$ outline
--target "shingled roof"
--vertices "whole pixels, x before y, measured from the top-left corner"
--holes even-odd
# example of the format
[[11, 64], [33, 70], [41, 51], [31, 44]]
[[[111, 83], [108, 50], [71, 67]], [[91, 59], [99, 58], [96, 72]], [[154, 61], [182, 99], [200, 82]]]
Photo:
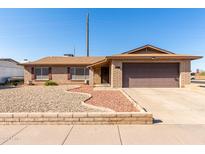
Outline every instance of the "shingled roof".
[[46, 57], [35, 61], [22, 64], [23, 65], [90, 65], [97, 62], [102, 60], [106, 58], [104, 57], [77, 57], [61, 56], [54, 56], [50, 57]]
[[150, 60], [148, 59], [163, 60], [193, 60], [198, 59], [203, 57], [201, 56], [197, 56], [181, 54], [176, 54], [172, 52], [166, 50], [150, 45], [147, 45], [140, 47], [123, 53], [110, 56], [102, 57], [104, 56], [99, 57], [95, 56], [86, 57], [86, 56], [79, 57], [59, 56], [46, 57], [32, 62], [28, 62], [21, 65], [85, 65], [83, 66], [87, 65], [92, 66], [107, 62], [108, 60], [117, 59], [121, 60], [126, 59], [135, 59], [135, 60], [139, 59]]

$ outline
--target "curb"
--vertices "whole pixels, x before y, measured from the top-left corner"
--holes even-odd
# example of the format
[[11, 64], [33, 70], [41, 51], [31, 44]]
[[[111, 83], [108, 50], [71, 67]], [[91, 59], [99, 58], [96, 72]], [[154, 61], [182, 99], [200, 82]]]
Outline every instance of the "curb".
[[137, 102], [128, 94], [122, 89], [120, 89], [120, 90], [125, 97], [133, 104], [135, 108], [136, 108], [141, 112], [146, 112], [142, 106]]

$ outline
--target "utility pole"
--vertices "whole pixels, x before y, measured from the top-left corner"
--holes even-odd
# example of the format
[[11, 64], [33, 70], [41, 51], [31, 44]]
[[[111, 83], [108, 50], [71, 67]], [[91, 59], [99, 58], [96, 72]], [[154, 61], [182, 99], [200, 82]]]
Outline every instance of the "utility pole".
[[86, 17], [86, 45], [87, 57], [89, 57], [89, 12]]
[[75, 58], [75, 45], [73, 50], [74, 54], [73, 52], [74, 56]]

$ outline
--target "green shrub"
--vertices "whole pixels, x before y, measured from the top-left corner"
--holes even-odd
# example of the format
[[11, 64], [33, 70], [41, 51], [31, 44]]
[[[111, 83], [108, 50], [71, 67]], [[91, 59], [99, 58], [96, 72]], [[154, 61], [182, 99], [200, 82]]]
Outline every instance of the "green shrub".
[[55, 82], [51, 80], [49, 80], [45, 82], [45, 86], [56, 86], [59, 85]]

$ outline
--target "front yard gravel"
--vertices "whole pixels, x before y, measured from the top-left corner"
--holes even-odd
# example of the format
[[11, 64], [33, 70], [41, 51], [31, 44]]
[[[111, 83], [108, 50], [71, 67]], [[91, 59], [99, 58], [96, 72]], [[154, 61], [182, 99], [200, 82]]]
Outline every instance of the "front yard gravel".
[[22, 87], [16, 88], [0, 89], [0, 112], [95, 112], [100, 111], [100, 110], [87, 107], [87, 106], [82, 106], [81, 101], [87, 100], [88, 96], [76, 93], [70, 93], [66, 91], [75, 87], [77, 86], [48, 86], [50, 87], [42, 86], [24, 86]]

